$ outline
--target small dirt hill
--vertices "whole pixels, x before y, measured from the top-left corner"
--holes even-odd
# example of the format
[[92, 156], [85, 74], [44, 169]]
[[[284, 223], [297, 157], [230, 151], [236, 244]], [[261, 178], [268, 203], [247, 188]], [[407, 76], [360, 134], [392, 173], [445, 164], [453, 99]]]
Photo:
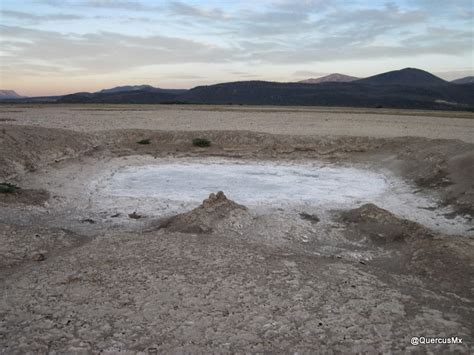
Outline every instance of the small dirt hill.
[[211, 233], [215, 230], [221, 230], [226, 229], [237, 230], [250, 224], [253, 219], [245, 206], [238, 204], [233, 201], [228, 199], [221, 190], [217, 194], [211, 193], [208, 198], [204, 200], [200, 206], [188, 212], [174, 216], [161, 222], [160, 228], [165, 228], [170, 231], [175, 232], [199, 234], [204, 233]]

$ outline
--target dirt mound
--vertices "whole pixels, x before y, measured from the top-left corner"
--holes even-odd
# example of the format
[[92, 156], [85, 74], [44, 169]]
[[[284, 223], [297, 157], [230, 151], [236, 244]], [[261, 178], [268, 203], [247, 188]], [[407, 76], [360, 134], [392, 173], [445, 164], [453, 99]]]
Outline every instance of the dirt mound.
[[160, 228], [165, 228], [170, 231], [174, 232], [191, 233], [211, 233], [216, 230], [227, 231], [238, 231], [252, 222], [252, 217], [246, 207], [228, 199], [221, 190], [217, 194], [211, 193], [208, 198], [204, 200], [200, 206], [188, 212], [174, 216], [160, 223]]
[[205, 209], [213, 209], [218, 208], [223, 206], [226, 209], [233, 209], [237, 208], [244, 209], [246, 210], [246, 207], [238, 204], [233, 201], [228, 199], [223, 192], [224, 191], [220, 191], [216, 193], [218, 194], [211, 193], [208, 198], [203, 201], [202, 206]]
[[358, 208], [343, 212], [340, 217], [341, 221], [347, 224], [348, 228], [345, 234], [348, 239], [355, 240], [364, 243], [368, 241], [367, 248], [385, 249], [387, 253], [372, 260], [371, 264], [378, 267], [384, 274], [389, 270], [393, 273], [417, 275], [427, 280], [436, 279], [438, 283], [437, 288], [469, 297], [472, 295], [472, 280], [474, 276], [474, 238], [438, 234], [414, 222], [400, 218], [389, 212], [373, 204], [366, 204]]
[[360, 238], [366, 237], [371, 241], [375, 243], [385, 243], [402, 242], [415, 237], [419, 238], [431, 236], [430, 231], [416, 223], [396, 216], [390, 212], [379, 207], [373, 204], [365, 204], [360, 207], [352, 210], [342, 212], [341, 217], [342, 221], [350, 224], [353, 229], [357, 229], [356, 235]]
[[383, 150], [390, 156], [391, 152], [396, 152], [396, 158], [392, 162], [391, 167], [405, 178], [412, 181], [418, 186], [424, 189], [435, 189], [439, 193], [444, 205], [451, 205], [459, 214], [467, 214], [474, 218], [474, 187], [472, 183], [474, 171], [474, 146], [470, 144], [454, 140], [439, 140], [401, 138], [389, 141]]
[[0, 128], [0, 179], [6, 180], [19, 174], [34, 171], [46, 165], [70, 158], [78, 157], [92, 150], [94, 146], [92, 137], [86, 134], [58, 129], [53, 130], [40, 127], [22, 127], [11, 125], [2, 125]]
[[453, 156], [451, 156], [446, 165], [447, 174], [451, 184], [447, 187], [445, 192], [446, 200], [449, 203], [457, 204], [457, 211], [474, 217], [474, 185], [473, 181], [474, 171], [474, 148], [466, 152], [461, 152]]

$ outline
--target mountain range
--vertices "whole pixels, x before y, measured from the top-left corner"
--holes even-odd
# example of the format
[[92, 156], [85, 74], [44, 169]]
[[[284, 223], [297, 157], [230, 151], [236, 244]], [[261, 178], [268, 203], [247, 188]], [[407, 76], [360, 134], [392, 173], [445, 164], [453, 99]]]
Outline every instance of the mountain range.
[[36, 102], [135, 104], [217, 104], [274, 105], [325, 106], [358, 107], [377, 107], [419, 109], [474, 110], [474, 84], [470, 78], [463, 78], [450, 83], [428, 72], [418, 69], [406, 68], [401, 70], [392, 71], [361, 79], [340, 74], [334, 74], [321, 78], [295, 82], [242, 81], [200, 86], [187, 90], [167, 89], [155, 88], [149, 85], [125, 86], [102, 90], [94, 93], [78, 93], [62, 96], [35, 98], [22, 98], [3, 100], [1, 102]]

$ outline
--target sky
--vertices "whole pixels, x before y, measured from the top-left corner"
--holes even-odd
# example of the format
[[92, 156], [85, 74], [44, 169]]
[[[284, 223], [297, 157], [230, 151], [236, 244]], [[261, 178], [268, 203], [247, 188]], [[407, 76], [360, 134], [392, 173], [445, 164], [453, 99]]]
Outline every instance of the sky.
[[63, 94], [84, 91], [91, 92], [120, 85], [147, 84], [164, 88], [187, 88], [221, 82], [247, 80], [293, 81], [318, 77], [335, 72], [361, 77], [365, 77], [387, 71], [411, 67], [423, 69], [449, 80], [474, 74], [474, 0], [403, 0], [387, 1], [349, 0], [191, 0], [0, 0], [0, 89], [10, 89], [27, 96]]

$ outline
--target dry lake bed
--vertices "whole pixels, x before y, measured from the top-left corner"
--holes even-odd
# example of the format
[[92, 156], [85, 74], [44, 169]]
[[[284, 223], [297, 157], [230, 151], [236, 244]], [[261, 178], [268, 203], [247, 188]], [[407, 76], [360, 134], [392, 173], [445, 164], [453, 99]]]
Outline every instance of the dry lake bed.
[[[319, 351], [350, 352], [472, 352], [474, 348], [474, 113], [296, 107], [129, 105], [1, 105], [0, 110], [0, 235], [0, 353], [49, 352], [212, 353], [303, 353]], [[412, 337], [449, 337], [451, 343], [413, 345]], [[207, 139], [209, 146], [193, 146], [195, 138]]]

